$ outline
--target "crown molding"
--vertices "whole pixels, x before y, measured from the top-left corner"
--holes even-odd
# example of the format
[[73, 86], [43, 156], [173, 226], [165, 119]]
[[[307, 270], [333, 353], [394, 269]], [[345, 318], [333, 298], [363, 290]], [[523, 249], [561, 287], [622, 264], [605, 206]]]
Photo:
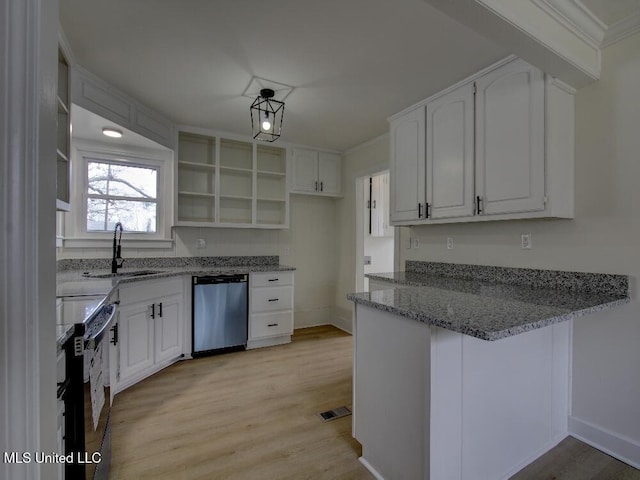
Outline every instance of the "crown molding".
[[542, 9], [549, 15], [573, 33], [592, 46], [599, 49], [604, 39], [607, 26], [597, 17], [579, 0], [532, 0], [532, 2]]
[[640, 31], [640, 11], [638, 11], [633, 14], [611, 25], [606, 31], [602, 47], [606, 47]]

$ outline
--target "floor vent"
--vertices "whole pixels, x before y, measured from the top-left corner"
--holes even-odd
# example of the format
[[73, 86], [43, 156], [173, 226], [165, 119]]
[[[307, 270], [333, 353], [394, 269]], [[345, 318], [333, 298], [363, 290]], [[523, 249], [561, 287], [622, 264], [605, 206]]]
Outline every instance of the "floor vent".
[[322, 419], [325, 422], [333, 420], [346, 416], [351, 415], [351, 409], [345, 406], [343, 406], [334, 409], [322, 412], [319, 414]]

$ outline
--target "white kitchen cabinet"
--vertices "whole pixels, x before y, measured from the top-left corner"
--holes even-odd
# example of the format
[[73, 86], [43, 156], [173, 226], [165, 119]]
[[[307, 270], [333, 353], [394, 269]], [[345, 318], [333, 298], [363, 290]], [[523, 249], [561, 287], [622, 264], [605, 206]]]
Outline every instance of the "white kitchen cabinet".
[[573, 183], [574, 157], [574, 90], [518, 58], [509, 57], [390, 119], [391, 220], [393, 225], [410, 225], [531, 218], [574, 218]]
[[183, 352], [184, 308], [184, 292], [182, 276], [159, 280], [147, 280], [123, 285], [119, 291], [120, 303], [117, 332], [118, 341], [116, 348], [112, 347], [110, 354], [114, 354], [116, 362], [109, 366], [115, 369], [115, 392], [120, 391], [132, 385], [174, 362], [181, 357]]
[[294, 273], [289, 271], [281, 271], [279, 272], [269, 272], [251, 273], [249, 280], [249, 327], [247, 349], [290, 343], [293, 329]]
[[426, 110], [426, 203], [424, 209], [424, 217], [433, 219], [474, 215], [474, 99], [473, 84], [467, 84], [427, 103]]
[[292, 162], [292, 180], [291, 193], [299, 193], [314, 194], [328, 196], [341, 196], [341, 159], [340, 155], [329, 152], [321, 152], [314, 150], [299, 148], [294, 148]]
[[178, 133], [178, 150], [176, 168], [176, 226], [190, 226], [254, 228], [287, 228], [289, 215], [289, 197], [287, 187], [287, 149], [280, 147], [263, 145], [258, 143], [207, 135], [199, 131], [183, 130]]
[[481, 215], [487, 215], [544, 210], [545, 180], [545, 134], [544, 130], [545, 100], [544, 76], [541, 71], [519, 59], [509, 63], [483, 76], [476, 81], [476, 179], [476, 191]]
[[392, 222], [415, 221], [423, 217], [422, 205], [425, 200], [425, 107], [419, 107], [391, 121], [390, 130], [390, 173], [390, 217]]

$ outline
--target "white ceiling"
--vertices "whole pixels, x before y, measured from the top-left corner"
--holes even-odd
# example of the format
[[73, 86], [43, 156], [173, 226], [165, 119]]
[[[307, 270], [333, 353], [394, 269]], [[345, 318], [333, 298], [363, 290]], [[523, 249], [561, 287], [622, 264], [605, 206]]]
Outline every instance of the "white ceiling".
[[[436, 10], [423, 0], [274, 0], [267, 2], [251, 0], [60, 0], [61, 23], [78, 64], [177, 123], [246, 135], [250, 135], [249, 98], [242, 95], [255, 77], [291, 86], [293, 90], [286, 99], [282, 141], [344, 151], [382, 134], [388, 130], [386, 118], [473, 73], [510, 53]], [[640, 9], [640, 0], [580, 0], [607, 26]]]
[[610, 26], [623, 19], [639, 11], [640, 11], [640, 0], [581, 0], [583, 5], [587, 8], [603, 22], [606, 26]]
[[505, 56], [509, 53], [444, 15], [421, 0], [275, 0], [268, 2], [253, 0], [60, 0], [61, 24], [79, 64], [177, 123], [250, 135], [249, 107], [252, 101], [242, 95], [254, 76], [294, 86], [286, 101], [282, 141], [344, 151], [388, 131], [386, 118]]

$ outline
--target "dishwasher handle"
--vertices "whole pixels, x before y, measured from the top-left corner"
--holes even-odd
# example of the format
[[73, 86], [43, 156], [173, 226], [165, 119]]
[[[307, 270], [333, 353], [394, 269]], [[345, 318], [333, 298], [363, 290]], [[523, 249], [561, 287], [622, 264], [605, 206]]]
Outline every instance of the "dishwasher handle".
[[193, 276], [193, 285], [221, 284], [228, 283], [244, 283], [248, 282], [248, 276], [243, 274], [241, 275], [233, 274], [235, 275], [224, 275], [202, 276]]

